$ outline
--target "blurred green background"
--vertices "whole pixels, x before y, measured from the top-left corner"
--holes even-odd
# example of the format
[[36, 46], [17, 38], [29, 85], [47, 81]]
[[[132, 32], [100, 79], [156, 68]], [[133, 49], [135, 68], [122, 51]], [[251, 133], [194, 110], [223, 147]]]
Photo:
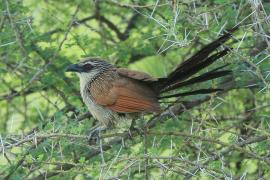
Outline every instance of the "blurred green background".
[[[0, 5], [0, 151], [0, 179], [119, 179], [238, 179], [270, 179], [270, 148], [269, 143], [270, 103], [270, 62], [269, 1], [221, 0], [198, 1], [182, 0], [149, 0], [145, 1], [133, 0], [94, 0], [1, 0]], [[102, 58], [118, 67], [124, 67], [149, 73], [155, 77], [164, 77], [182, 61], [190, 57], [206, 44], [217, 38], [223, 31], [240, 23], [240, 28], [226, 45], [235, 48], [232, 52], [205, 71], [229, 62], [229, 69], [233, 70], [233, 79], [223, 79], [193, 86], [184, 90], [202, 87], [216, 87], [229, 80], [233, 85], [220, 94], [200, 95], [181, 98], [180, 102], [194, 102], [198, 104], [180, 114], [170, 114], [162, 119], [162, 123], [157, 121], [146, 136], [137, 135], [131, 139], [124, 136], [110, 136], [101, 140], [102, 144], [89, 144], [87, 137], [90, 129], [96, 122], [88, 113], [79, 93], [79, 80], [75, 75], [64, 72], [66, 65], [78, 62], [81, 58], [90, 56]], [[154, 115], [148, 115], [138, 121], [142, 124], [152, 119]], [[161, 103], [164, 109], [174, 103]]]

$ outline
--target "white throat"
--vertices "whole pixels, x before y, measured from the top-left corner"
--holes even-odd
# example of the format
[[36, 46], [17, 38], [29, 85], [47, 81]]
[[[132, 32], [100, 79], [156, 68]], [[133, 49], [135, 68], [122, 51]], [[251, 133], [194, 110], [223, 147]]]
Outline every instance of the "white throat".
[[98, 72], [96, 71], [91, 71], [93, 72], [85, 73], [77, 73], [78, 76], [80, 80], [80, 88], [82, 91], [85, 87], [87, 85], [94, 79]]

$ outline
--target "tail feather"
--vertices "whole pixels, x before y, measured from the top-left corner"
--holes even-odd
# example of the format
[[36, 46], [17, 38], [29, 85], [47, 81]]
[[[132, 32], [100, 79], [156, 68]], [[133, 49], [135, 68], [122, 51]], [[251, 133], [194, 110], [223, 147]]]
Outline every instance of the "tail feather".
[[186, 69], [190, 69], [190, 67], [191, 67], [202, 61], [209, 56], [209, 54], [216, 50], [219, 47], [229, 39], [231, 38], [232, 32], [233, 32], [238, 29], [238, 26], [235, 27], [227, 31], [228, 32], [223, 35], [216, 40], [210, 43], [204, 47], [193, 56], [187, 60], [181, 63], [176, 70], [169, 75], [168, 78], [171, 78], [180, 72], [184, 72]]
[[228, 75], [232, 73], [232, 71], [228, 70], [223, 70], [225, 71], [208, 72], [201, 75], [193, 78], [189, 80], [181, 82], [179, 82], [169, 86], [161, 91], [162, 93], [166, 92], [182, 87], [190, 85], [197, 83], [205, 82], [206, 81], [211, 80]]
[[170, 85], [167, 87], [163, 89], [162, 89], [161, 93], [170, 91], [171, 90], [176, 89], [180, 87], [191, 85], [195, 83], [199, 83], [214, 79], [231, 74], [233, 72], [229, 70], [218, 71], [228, 66], [230, 64], [226, 64], [221, 66], [220, 66], [208, 72], [198, 76], [185, 81], [180, 81]]
[[[214, 51], [229, 39], [231, 38], [231, 33], [235, 31], [239, 27], [235, 27], [216, 40], [209, 44], [204, 47], [193, 56], [187, 60], [183, 62], [171, 73], [165, 78], [161, 78], [153, 84], [156, 89], [160, 94], [166, 92], [176, 89], [180, 87], [187, 86], [195, 83], [199, 83], [217, 78], [228, 75], [232, 72], [225, 70], [221, 71], [217, 71], [228, 65], [220, 67], [196, 77], [190, 78], [194, 75], [206, 67], [210, 65], [228, 53], [230, 49], [226, 48], [219, 52], [213, 54]], [[201, 94], [209, 93], [218, 91], [221, 89], [202, 89], [194, 91], [175, 94], [161, 97], [164, 98], [174, 97], [181, 96], [192, 95], [196, 93]]]
[[207, 89], [202, 89], [186, 92], [173, 94], [159, 97], [159, 99], [162, 99], [176, 97], [180, 97], [192, 95], [203, 94], [207, 94], [220, 91], [224, 90], [222, 89], [216, 89], [211, 88]]
[[224, 56], [228, 53], [229, 49], [226, 49], [213, 55], [203, 61], [202, 61], [194, 66], [190, 67], [185, 70], [178, 73], [177, 76], [170, 78], [169, 77], [166, 83], [165, 88], [174, 83], [182, 81], [190, 77], [206, 67], [210, 65], [220, 58]]

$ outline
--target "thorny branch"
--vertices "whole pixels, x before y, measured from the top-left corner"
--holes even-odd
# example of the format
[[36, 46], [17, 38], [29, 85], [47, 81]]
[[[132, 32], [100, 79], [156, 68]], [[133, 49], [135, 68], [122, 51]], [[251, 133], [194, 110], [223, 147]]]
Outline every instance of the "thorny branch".
[[[225, 128], [218, 128], [221, 132], [218, 137], [210, 138], [204, 135], [205, 128], [202, 123], [199, 136], [193, 133], [192, 124], [190, 132], [168, 131], [159, 131], [155, 129], [159, 124], [165, 122], [172, 117], [175, 117], [206, 102], [212, 102], [211, 96], [204, 98], [188, 102], [178, 103], [174, 103], [162, 113], [153, 117], [145, 124], [139, 127], [145, 130], [145, 138], [152, 137], [171, 137], [185, 140], [185, 145], [195, 154], [199, 152], [207, 154], [207, 158], [201, 159], [198, 154], [198, 160], [192, 161], [182, 157], [182, 155], [160, 156], [152, 156], [148, 151], [147, 146], [150, 142], [145, 139], [145, 150], [143, 156], [123, 158], [117, 155], [114, 162], [127, 161], [126, 165], [111, 179], [117, 179], [127, 174], [129, 170], [134, 168], [133, 174], [145, 173], [145, 177], [148, 177], [150, 170], [157, 167], [164, 171], [170, 171], [185, 176], [187, 180], [198, 172], [204, 170], [213, 176], [224, 174], [227, 178], [231, 175], [222, 169], [211, 168], [210, 163], [215, 160], [220, 160], [223, 164], [223, 157], [233, 152], [242, 153], [246, 158], [255, 159], [268, 165], [270, 164], [269, 156], [256, 154], [253, 146], [258, 143], [269, 141], [269, 134], [266, 130], [261, 136], [250, 136], [243, 133], [240, 134], [231, 130], [236, 127], [242, 131], [254, 132], [260, 130], [251, 125], [245, 119], [250, 118], [249, 112], [255, 113], [259, 110], [270, 106], [265, 104], [247, 109], [244, 115], [240, 117], [233, 116], [228, 118], [222, 117], [213, 119], [218, 123], [222, 121], [240, 119], [239, 124], [233, 124]], [[167, 5], [170, 3], [160, 4], [158, 3], [142, 5], [136, 4], [125, 4], [114, 1], [107, 1], [113, 5], [125, 8], [136, 9], [135, 13], [131, 16], [124, 30], [120, 28], [109, 17], [102, 14], [98, 11], [91, 15], [78, 20], [77, 17], [79, 10], [78, 5], [67, 27], [68, 28], [57, 28], [44, 33], [44, 36], [51, 36], [57, 33], [64, 33], [64, 37], [60, 42], [56, 50], [50, 58], [46, 58], [43, 53], [39, 50], [34, 41], [32, 43], [35, 51], [45, 63], [36, 73], [29, 82], [22, 90], [15, 90], [15, 88], [9, 87], [10, 92], [0, 96], [0, 100], [12, 101], [14, 97], [27, 96], [38, 91], [48, 91], [47, 87], [40, 87], [34, 88], [31, 84], [39, 80], [40, 76], [48, 70], [48, 66], [57, 71], [57, 67], [53, 63], [57, 57], [69, 35], [73, 27], [78, 27], [90, 21], [95, 20], [105, 25], [106, 28], [115, 33], [119, 41], [124, 41], [129, 38], [130, 31], [136, 27], [140, 16], [138, 9], [145, 8], [153, 14], [155, 11], [149, 8], [159, 8]], [[38, 161], [30, 164], [25, 161], [26, 156], [32, 152], [37, 147], [47, 140], [52, 140], [66, 139], [72, 142], [79, 140], [83, 142], [87, 145], [88, 136], [79, 134], [71, 134], [60, 132], [45, 133], [40, 131], [50, 122], [55, 121], [52, 117], [40, 127], [35, 128], [25, 135], [19, 136], [0, 136], [0, 152], [9, 160], [6, 153], [14, 147], [28, 147], [13, 168], [4, 179], [10, 179], [13, 174], [20, 167], [35, 166], [38, 170], [41, 166]], [[38, 175], [33, 177], [33, 179], [43, 179], [55, 176], [76, 167], [83, 167], [84, 165], [78, 162], [81, 156], [89, 160], [112, 149], [112, 147], [125, 141], [134, 141], [134, 138], [138, 138], [140, 134], [134, 130], [132, 140], [128, 132], [118, 133], [110, 133], [101, 135], [101, 140], [104, 140], [101, 147], [95, 144], [89, 146], [89, 152], [75, 157], [73, 162], [42, 162], [45, 163], [56, 165], [56, 168], [50, 169], [49, 172], [42, 172]], [[59, 111], [64, 113], [68, 119], [74, 119], [79, 122], [91, 117], [90, 113], [85, 113], [77, 117], [78, 113], [75, 109], [69, 102], [65, 94], [55, 86], [48, 87], [59, 95], [65, 103], [64, 108]], [[0, 22], [0, 32], [4, 25], [5, 21], [9, 21], [15, 34], [16, 40], [22, 54], [26, 57], [28, 53], [25, 49], [24, 44], [24, 39], [14, 23], [14, 19], [9, 11], [9, 5], [7, 0], [5, 0], [7, 12], [8, 16], [1, 17]], [[263, 40], [254, 46], [250, 53], [251, 57], [256, 55], [269, 46], [269, 36], [260, 24], [256, 24], [256, 32]], [[269, 84], [265, 76], [256, 63], [249, 61], [249, 57], [241, 54], [237, 54], [241, 59], [245, 61], [254, 69], [257, 76], [264, 83], [265, 88], [269, 90]], [[255, 5], [250, 1], [254, 9], [252, 15], [254, 19], [264, 16], [260, 2]], [[225, 132], [233, 134], [239, 138], [233, 142], [225, 142], [220, 139]], [[202, 145], [206, 146], [214, 143], [217, 151], [209, 152], [201, 147]], [[129, 62], [133, 62], [146, 56], [147, 55], [135, 54], [130, 57]], [[109, 171], [113, 163], [102, 166], [102, 169]], [[137, 164], [145, 161], [145, 168], [137, 169]], [[170, 5], [172, 5], [175, 13], [177, 11], [177, 5], [173, 0]], [[233, 88], [229, 86], [224, 93], [229, 93]], [[198, 117], [194, 121], [199, 122], [203, 120]], [[67, 79], [63, 79], [67, 84], [71, 84]], [[195, 12], [197, 3], [193, 2]], [[187, 171], [185, 166], [189, 166], [191, 170]], [[188, 57], [192, 49], [184, 56]], [[243, 40], [247, 38], [252, 36], [243, 36]], [[29, 175], [36, 170], [33, 168]], [[189, 7], [192, 3], [187, 4]], [[189, 121], [193, 120], [192, 116]], [[226, 101], [220, 97], [225, 103]], [[156, 47], [157, 50], [161, 47]], [[120, 152], [123, 146], [120, 147]], [[160, 16], [162, 19], [162, 12]], [[169, 40], [167, 38], [164, 42]], [[269, 25], [268, 19], [266, 19]], [[66, 115], [72, 113], [72, 115]]]
[[[221, 148], [220, 152], [208, 160], [216, 159], [220, 157], [220, 153], [225, 155], [227, 153], [234, 151], [239, 151], [244, 153], [252, 157], [266, 162], [270, 164], [270, 160], [263, 158], [263, 159], [252, 152], [248, 151], [243, 147], [250, 144], [256, 143], [267, 140], [269, 137], [268, 135], [257, 137], [251, 138], [253, 139], [248, 139], [242, 142], [236, 143], [231, 145], [214, 139], [204, 138], [200, 136], [193, 135], [185, 133], [175, 132], [160, 132], [150, 131], [146, 134], [153, 135], [172, 135], [179, 136], [205, 141], [222, 145], [225, 149]], [[161, 114], [154, 117], [146, 123], [144, 128], [152, 129], [158, 124], [167, 120], [173, 114], [174, 116], [178, 115], [203, 103], [211, 99], [208, 97], [206, 98], [195, 101], [187, 102], [183, 104], [176, 104], [172, 106], [165, 111]], [[103, 138], [108, 138], [112, 139], [105, 144], [103, 144], [102, 150], [107, 151], [111, 149], [114, 144], [122, 143], [123, 139], [126, 141], [131, 138], [129, 132], [125, 132], [118, 134], [118, 133], [101, 136]], [[65, 164], [67, 165], [62, 165], [56, 169], [51, 173], [42, 174], [32, 179], [40, 179], [44, 177], [48, 178], [57, 175], [59, 170], [66, 171], [76, 166], [70, 164]], [[77, 135], [73, 135], [55, 134], [49, 134], [44, 136], [58, 137], [62, 137], [64, 136], [68, 138], [86, 138], [86, 136]], [[85, 155], [86, 159], [88, 160], [98, 155], [101, 153], [100, 148], [96, 147], [91, 153]], [[133, 138], [139, 135], [137, 131], [135, 130], [132, 132]], [[210, 161], [206, 161], [203, 165], [205, 165]], [[42, 135], [39, 136], [42, 138]]]

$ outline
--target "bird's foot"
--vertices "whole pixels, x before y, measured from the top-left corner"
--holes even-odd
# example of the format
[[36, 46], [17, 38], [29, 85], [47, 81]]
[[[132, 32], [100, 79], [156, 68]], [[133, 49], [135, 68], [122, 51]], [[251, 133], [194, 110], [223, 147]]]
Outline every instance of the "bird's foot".
[[100, 136], [101, 132], [106, 130], [106, 128], [102, 126], [98, 126], [100, 125], [97, 126], [92, 128], [90, 131], [88, 138], [89, 143], [92, 144], [97, 144], [99, 142], [100, 138]]
[[136, 133], [140, 135], [141, 136], [144, 134], [142, 130], [139, 128], [135, 127], [136, 125], [136, 124], [135, 120], [132, 120], [131, 124], [128, 130], [129, 138], [132, 139]]
[[133, 135], [137, 133], [138, 135], [143, 136], [144, 134], [143, 130], [139, 128], [132, 126], [131, 126], [128, 131], [129, 137], [131, 139], [135, 136]]

